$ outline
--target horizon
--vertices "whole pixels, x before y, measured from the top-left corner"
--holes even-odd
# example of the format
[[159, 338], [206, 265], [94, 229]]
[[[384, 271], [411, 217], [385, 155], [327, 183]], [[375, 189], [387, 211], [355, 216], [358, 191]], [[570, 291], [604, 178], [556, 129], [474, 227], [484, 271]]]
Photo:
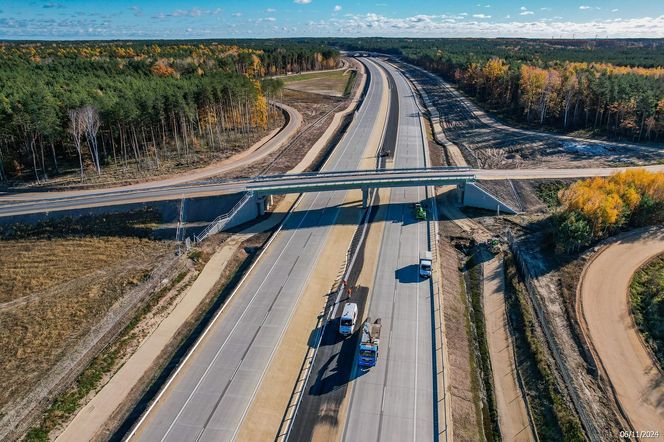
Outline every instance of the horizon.
[[260, 0], [255, 2], [200, 0], [194, 3], [176, 0], [154, 1], [127, 1], [103, 2], [87, 0], [66, 0], [60, 1], [34, 0], [27, 3], [13, 0], [2, 0], [0, 4], [0, 41], [37, 40], [43, 41], [236, 39], [370, 37], [401, 38], [491, 38], [566, 39], [664, 38], [664, 3], [655, 6], [646, 0], [634, 0], [627, 9], [621, 0], [559, 0], [554, 7], [544, 0], [527, 1], [506, 0], [490, 2], [461, 2], [422, 0], [415, 7], [391, 0], [367, 3], [338, 0]]
[[[549, 37], [523, 37], [507, 36], [485, 37], [428, 37], [422, 36], [418, 37], [402, 36], [356, 36], [350, 37], [326, 35], [314, 37], [303, 36], [273, 37], [213, 37], [197, 38], [193, 37], [187, 38], [80, 38], [62, 38], [58, 39], [38, 38], [20, 38], [15, 39], [0, 37], [0, 43], [41, 42], [65, 42], [69, 43], [106, 42], [169, 42], [192, 41], [257, 41], [280, 40], [309, 40], [342, 39], [356, 40], [365, 39], [377, 39], [398, 40], [402, 39], [415, 40], [521, 40], [544, 41], [636, 41], [640, 40], [655, 41], [664, 41], [664, 37]], [[359, 51], [346, 51], [350, 53]]]

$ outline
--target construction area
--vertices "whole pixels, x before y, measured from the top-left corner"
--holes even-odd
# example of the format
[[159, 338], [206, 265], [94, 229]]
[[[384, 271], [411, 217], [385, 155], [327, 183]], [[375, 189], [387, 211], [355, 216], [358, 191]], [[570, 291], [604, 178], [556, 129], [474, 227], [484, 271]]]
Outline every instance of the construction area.
[[[202, 437], [221, 440], [581, 440], [621, 439], [624, 430], [664, 430], [664, 376], [653, 346], [636, 327], [627, 294], [635, 272], [664, 252], [661, 222], [570, 248], [559, 237], [564, 192], [579, 178], [511, 177], [510, 172], [525, 169], [588, 169], [663, 164], [664, 151], [652, 145], [587, 140], [517, 129], [502, 124], [441, 78], [398, 60], [382, 57], [345, 58], [341, 68], [283, 76], [284, 88], [275, 100], [282, 104], [269, 131], [223, 158], [200, 158], [207, 166], [161, 177], [164, 189], [193, 179], [202, 182], [318, 171], [415, 170], [434, 167], [500, 169], [506, 178], [478, 180], [471, 184], [490, 201], [483, 208], [463, 206], [462, 185], [413, 186], [291, 193], [270, 198], [264, 214], [198, 241], [195, 236], [209, 221], [188, 219], [185, 196], [171, 197], [168, 217], [143, 200], [145, 208], [0, 225], [0, 265], [5, 276], [0, 283], [0, 371], [0, 439], [42, 440], [186, 439], [192, 428]], [[379, 319], [382, 337], [376, 344], [375, 367], [359, 368], [361, 327]], [[339, 336], [342, 311], [348, 303], [357, 303], [357, 320], [349, 336]], [[209, 204], [231, 207], [240, 196], [223, 195]], [[150, 185], [127, 178], [134, 191]]]

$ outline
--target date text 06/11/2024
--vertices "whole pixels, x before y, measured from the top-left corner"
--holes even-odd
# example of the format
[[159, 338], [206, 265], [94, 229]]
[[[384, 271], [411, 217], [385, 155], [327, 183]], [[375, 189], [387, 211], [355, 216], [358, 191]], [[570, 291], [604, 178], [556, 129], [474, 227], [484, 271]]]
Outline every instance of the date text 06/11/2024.
[[660, 432], [655, 430], [631, 431], [633, 430], [621, 430], [619, 434], [620, 438], [629, 439], [656, 438], [660, 436]]

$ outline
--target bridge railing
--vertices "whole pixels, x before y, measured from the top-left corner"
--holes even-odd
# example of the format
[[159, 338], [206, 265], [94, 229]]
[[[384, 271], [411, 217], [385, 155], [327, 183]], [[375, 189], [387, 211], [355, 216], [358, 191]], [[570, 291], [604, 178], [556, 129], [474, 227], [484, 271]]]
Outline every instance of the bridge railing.
[[222, 230], [223, 228], [230, 220], [253, 196], [253, 191], [247, 191], [239, 201], [235, 204], [231, 210], [226, 213], [215, 218], [202, 232], [195, 236], [195, 242], [199, 243], [209, 236]]
[[447, 171], [452, 172], [466, 172], [472, 170], [470, 167], [462, 166], [436, 166], [438, 167], [418, 168], [397, 168], [385, 169], [347, 170], [328, 172], [307, 172], [295, 174], [260, 175], [253, 178], [249, 181], [261, 181], [277, 179], [295, 179], [308, 177], [327, 176], [335, 176], [356, 175], [360, 174], [369, 175], [384, 175], [395, 174], [414, 171], [423, 171], [432, 172], [439, 171], [443, 172]]

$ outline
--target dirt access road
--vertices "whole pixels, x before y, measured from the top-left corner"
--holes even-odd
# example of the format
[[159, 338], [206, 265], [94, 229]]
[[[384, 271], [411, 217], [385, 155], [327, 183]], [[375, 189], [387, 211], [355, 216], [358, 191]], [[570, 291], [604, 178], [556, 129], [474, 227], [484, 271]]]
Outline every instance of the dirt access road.
[[68, 196], [79, 196], [92, 195], [102, 192], [141, 190], [162, 187], [171, 186], [213, 177], [255, 162], [276, 151], [287, 143], [299, 130], [303, 121], [302, 114], [292, 107], [281, 103], [273, 103], [286, 112], [288, 116], [287, 125], [272, 131], [249, 148], [226, 159], [202, 168], [192, 170], [172, 177], [143, 182], [124, 186], [106, 187], [102, 189], [91, 189], [39, 192], [26, 192], [10, 193], [0, 192], [0, 200], [13, 201], [60, 198]]
[[[578, 291], [580, 315], [586, 336], [591, 342], [596, 354], [608, 377], [619, 403], [635, 431], [659, 431], [659, 437], [655, 440], [664, 440], [664, 375], [657, 367], [646, 347], [630, 313], [628, 289], [633, 274], [651, 258], [664, 252], [664, 232], [661, 228], [640, 229], [620, 236], [599, 251], [589, 262], [583, 272]], [[608, 435], [615, 439], [619, 435]]]

